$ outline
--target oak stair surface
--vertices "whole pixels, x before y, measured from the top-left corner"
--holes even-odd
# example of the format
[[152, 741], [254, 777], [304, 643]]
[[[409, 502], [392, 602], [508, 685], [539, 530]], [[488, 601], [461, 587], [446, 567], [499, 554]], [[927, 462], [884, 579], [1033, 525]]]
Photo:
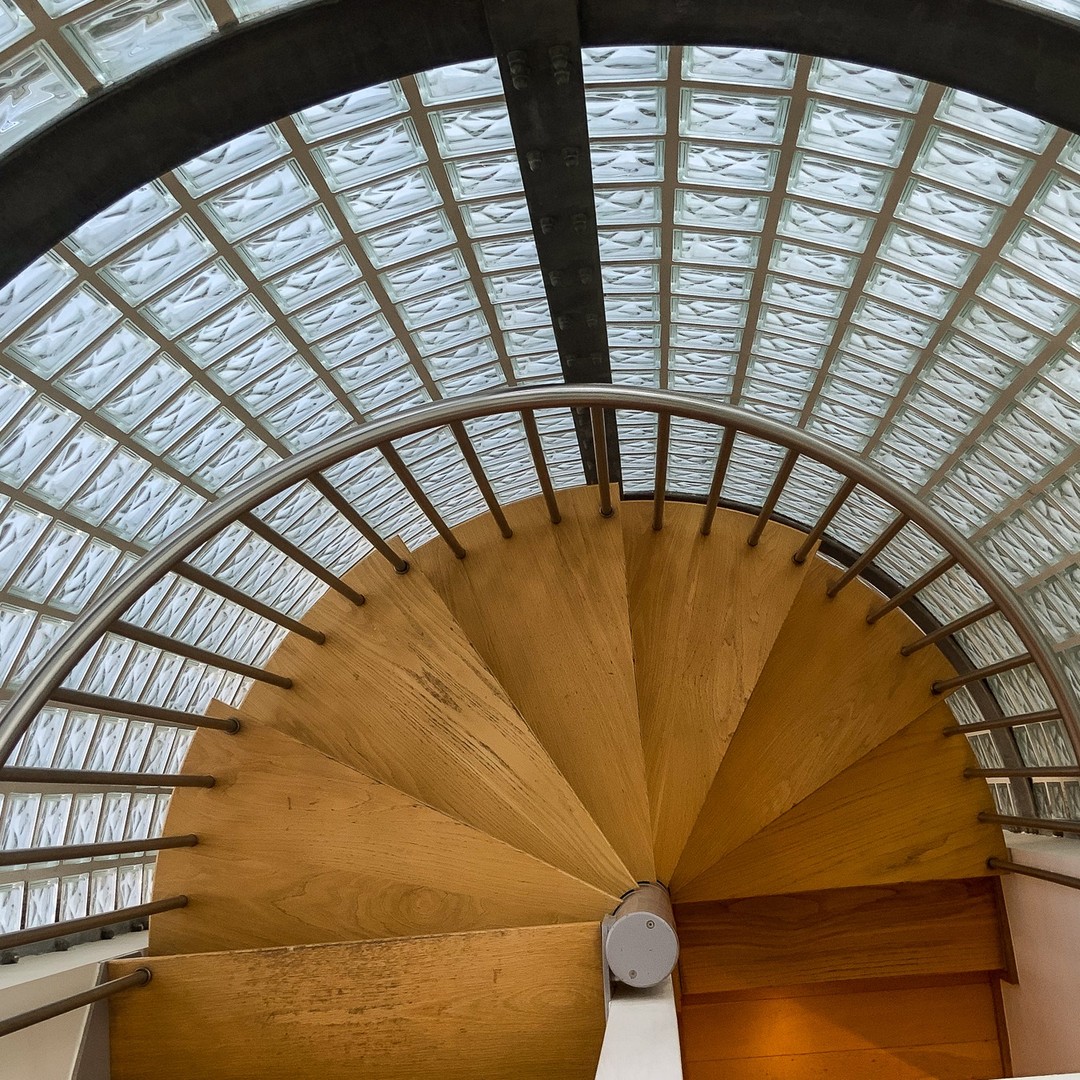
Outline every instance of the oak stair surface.
[[[875, 950], [904, 978], [984, 979], [1005, 966], [989, 856], [1003, 854], [1000, 830], [977, 823], [978, 811], [994, 809], [985, 783], [961, 779], [972, 758], [965, 740], [942, 737], [950, 713], [929, 685], [952, 670], [931, 648], [904, 659], [898, 649], [919, 634], [899, 610], [867, 626], [876, 593], [857, 581], [829, 600], [825, 588], [840, 572], [818, 556], [793, 564], [801, 533], [771, 522], [754, 548], [745, 543], [753, 518], [720, 510], [709, 537], [700, 536], [701, 507], [669, 502], [663, 530], [653, 531], [650, 503], [617, 503], [614, 517], [600, 517], [595, 488], [559, 492], [562, 523], [553, 526], [539, 497], [508, 507], [509, 541], [486, 515], [456, 529], [469, 554], [459, 561], [438, 540], [407, 554], [412, 569], [403, 575], [372, 554], [346, 576], [368, 599], [362, 608], [328, 592], [305, 618], [327, 635], [324, 646], [290, 634], [268, 664], [294, 681], [290, 691], [257, 684], [238, 710], [216, 702], [211, 711], [243, 720], [236, 737], [200, 730], [184, 768], [217, 776], [215, 788], [175, 791], [167, 831], [198, 834], [199, 845], [160, 854], [155, 894], [188, 894], [189, 906], [153, 917], [148, 960], [114, 962], [114, 974], [144, 962], [155, 973], [150, 985], [115, 1000], [110, 1021], [115, 1080], [249, 1077], [586, 1078], [594, 1075], [604, 1028], [599, 921], [638, 880], [670, 883], [684, 940], [682, 1015], [687, 1076], [759, 1075], [708, 1049], [703, 1017], [741, 1016], [715, 995], [872, 976]], [[885, 1050], [858, 1044], [854, 1066], [818, 1049], [776, 1067], [782, 1076], [816, 1076], [811, 1061], [873, 1077]], [[924, 1048], [898, 1075], [933, 1077], [932, 1063], [993, 1059]], [[939, 928], [920, 945], [919, 926]]]

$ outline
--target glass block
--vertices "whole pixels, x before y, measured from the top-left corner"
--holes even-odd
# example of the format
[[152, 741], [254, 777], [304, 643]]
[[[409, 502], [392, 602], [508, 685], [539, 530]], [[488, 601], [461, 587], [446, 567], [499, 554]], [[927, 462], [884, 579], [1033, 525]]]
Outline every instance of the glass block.
[[219, 358], [274, 321], [267, 311], [250, 297], [246, 298], [212, 318], [179, 343], [183, 351], [204, 366]]
[[523, 185], [516, 154], [503, 154], [461, 161], [449, 161], [444, 164], [455, 197], [461, 199], [484, 197], [492, 197], [502, 194], [523, 191]]
[[614, 265], [609, 262], [601, 265], [602, 284], [605, 293], [659, 291], [659, 272], [656, 263]]
[[937, 284], [905, 274], [882, 264], [876, 264], [866, 285], [866, 291], [889, 301], [939, 319], [948, 312], [956, 296], [956, 291]]
[[804, 277], [846, 287], [851, 284], [859, 261], [852, 257], [778, 240], [773, 247], [769, 265], [771, 269], [799, 277]]
[[73, 107], [86, 93], [46, 44], [40, 42], [0, 66], [0, 154]]
[[853, 109], [842, 105], [811, 98], [805, 111], [798, 139], [799, 145], [841, 156], [887, 165], [896, 165], [904, 150], [911, 127], [911, 121], [900, 119], [894, 116]]
[[485, 272], [495, 271], [520, 266], [535, 265], [538, 261], [534, 239], [531, 235], [519, 238], [495, 239], [473, 244], [481, 270]]
[[590, 149], [594, 181], [603, 182], [638, 181], [642, 183], [663, 181], [664, 175], [663, 141], [659, 140], [621, 142], [609, 141], [594, 144]]
[[300, 111], [292, 117], [302, 137], [310, 143], [384, 119], [406, 111], [408, 106], [403, 90], [398, 82], [393, 81], [373, 85]]
[[424, 215], [390, 227], [361, 236], [361, 244], [376, 268], [381, 268], [416, 257], [455, 241], [456, 237], [446, 215], [442, 211]]
[[956, 247], [944, 241], [898, 225], [891, 225], [879, 253], [880, 257], [917, 271], [924, 275], [955, 285], [963, 284], [977, 259], [977, 253]]
[[1046, 148], [1055, 130], [1052, 125], [1031, 115], [965, 91], [950, 89], [945, 92], [936, 114], [938, 118], [966, 129], [994, 137], [1015, 147], [1040, 152]]
[[797, 59], [797, 55], [776, 50], [761, 50], [748, 48], [690, 47], [683, 52], [683, 78], [690, 81], [719, 82], [737, 85], [763, 86], [789, 88], [793, 84]]
[[219, 259], [189, 277], [177, 287], [145, 306], [142, 310], [149, 320], [167, 333], [180, 334], [201, 320], [206, 318], [223, 305], [243, 292], [245, 287], [223, 259]]
[[869, 166], [836, 161], [800, 152], [794, 155], [792, 172], [788, 182], [788, 190], [792, 193], [839, 204], [845, 207], [879, 210], [892, 177], [891, 172]]
[[157, 224], [177, 208], [176, 202], [158, 181], [138, 189], [89, 220], [66, 237], [65, 244], [88, 265], [93, 265]]
[[733, 147], [704, 143], [683, 141], [679, 149], [679, 178], [681, 182], [723, 187], [770, 190], [774, 182], [779, 156], [777, 152]]
[[67, 262], [50, 252], [33, 262], [0, 289], [0, 339], [6, 338], [23, 323], [36, 313], [55, 296], [75, 277], [76, 271]]
[[285, 154], [289, 148], [279, 130], [272, 125], [250, 131], [191, 160], [175, 170], [175, 174], [191, 195], [198, 197], [241, 177]]
[[1040, 190], [1029, 210], [1032, 216], [1057, 229], [1073, 240], [1080, 240], [1080, 182], [1061, 174], [1052, 173]]
[[981, 304], [972, 302], [966, 306], [955, 323], [956, 329], [969, 334], [1022, 362], [1032, 360], [1045, 343], [1045, 339]]
[[680, 101], [680, 135], [730, 141], [777, 144], [782, 140], [790, 102], [787, 97], [768, 97], [752, 95], [723, 95], [701, 89], [683, 88]]
[[366, 184], [341, 196], [340, 201], [355, 229], [362, 231], [439, 206], [442, 201], [430, 172], [426, 167], [386, 179]]
[[479, 312], [471, 312], [439, 324], [421, 329], [411, 335], [417, 347], [424, 356], [451, 348], [487, 334], [489, 330], [486, 319]]
[[935, 324], [910, 314], [864, 298], [858, 304], [852, 318], [853, 322], [874, 332], [884, 334], [912, 344], [921, 345], [926, 344], [932, 333]]
[[[651, 228], [637, 229], [625, 229], [602, 229], [598, 231], [600, 255], [602, 261], [652, 260], [660, 258], [660, 230]], [[528, 243], [532, 246], [531, 237]]]
[[316, 201], [317, 197], [298, 165], [290, 160], [262, 173], [211, 198], [202, 205], [227, 240], [238, 240], [304, 206]]
[[180, 389], [187, 381], [187, 375], [179, 365], [163, 356], [159, 356], [140, 371], [136, 377], [125, 384], [99, 411], [111, 419], [124, 430], [131, 430], [155, 408]]
[[493, 104], [430, 113], [429, 118], [441, 153], [445, 158], [510, 149], [514, 145], [509, 118], [505, 104], [501, 101]]
[[33, 25], [19, 7], [11, 0], [0, 0], [0, 49], [6, 49], [18, 41], [33, 29]]
[[198, 0], [122, 0], [69, 23], [62, 30], [102, 83], [111, 83], [202, 40], [216, 32], [216, 23], [206, 7]]
[[1057, 295], [1039, 287], [1025, 277], [997, 263], [976, 290], [979, 295], [1027, 322], [1049, 333], [1058, 333], [1073, 318], [1077, 310], [1076, 306]]
[[[108, 456], [116, 444], [86, 425], [82, 425], [72, 433], [62, 446], [60, 451], [36, 477], [31, 487], [55, 505], [63, 505], [97, 466]], [[49, 544], [57, 542], [54, 536]], [[61, 528], [58, 523], [53, 529]]]
[[13, 343], [7, 351], [42, 375], [51, 376], [120, 319], [120, 313], [89, 285], [84, 284], [71, 293]]
[[315, 254], [341, 238], [324, 207], [316, 206], [237, 245], [237, 250], [243, 259], [260, 278], [279, 272], [301, 260]]
[[391, 300], [398, 302], [409, 298], [465, 279], [469, 276], [460, 252], [455, 249], [443, 253], [433, 258], [392, 270], [380, 275], [380, 281]]
[[688, 266], [677, 266], [672, 269], [671, 292], [675, 295], [700, 296], [713, 298], [734, 299], [744, 299], [750, 295], [752, 275], [736, 271], [705, 269]]
[[7, 933], [19, 931], [22, 927], [23, 896], [26, 884], [22, 881], [0, 885], [0, 932]]
[[584, 81], [587, 85], [609, 82], [627, 82], [658, 81], [664, 79], [667, 73], [668, 47], [664, 46], [619, 46], [615, 47], [587, 48], [582, 50], [582, 72]]
[[480, 305], [475, 292], [470, 284], [465, 283], [398, 305], [398, 309], [407, 328], [414, 329], [474, 310]]
[[772, 275], [768, 275], [763, 292], [763, 299], [784, 306], [826, 315], [838, 315], [844, 303], [845, 294], [842, 290]]
[[617, 89], [591, 89], [586, 91], [586, 106], [590, 136], [594, 138], [611, 136], [622, 137], [663, 134], [666, 126], [664, 94], [662, 88], [642, 87], [626, 87]]
[[762, 196], [734, 195], [711, 192], [704, 192], [680, 188], [676, 190], [674, 218], [676, 224], [689, 226], [744, 231], [759, 231], [763, 228], [768, 200]]
[[427, 105], [435, 105], [455, 101], [502, 95], [503, 88], [497, 61], [493, 57], [461, 64], [451, 65], [419, 73], [415, 76], [422, 100]]
[[531, 224], [528, 209], [525, 201], [523, 197], [460, 205], [459, 211], [468, 233], [471, 237], [479, 237], [531, 230]]
[[99, 273], [130, 303], [137, 304], [159, 291], [212, 255], [215, 249], [189, 218], [183, 217], [103, 268]]
[[935, 231], [981, 247], [988, 243], [1001, 219], [1001, 209], [919, 180], [911, 180], [906, 185], [904, 195], [896, 211], [897, 217], [929, 228]]
[[[596, 215], [597, 223], [603, 225], [651, 223], [659, 223], [661, 219], [661, 193], [659, 187], [635, 188], [595, 188]], [[464, 218], [469, 210], [469, 206], [462, 206], [462, 213]], [[471, 216], [466, 223], [471, 222]]]
[[359, 133], [339, 142], [324, 145], [311, 152], [333, 190], [340, 190], [378, 179], [390, 173], [423, 163], [427, 159], [411, 119], [406, 118], [394, 123]]
[[386, 319], [381, 315], [365, 321], [336, 336], [323, 340], [314, 351], [329, 366], [334, 367], [360, 354], [380, 346], [394, 336]]
[[1003, 249], [1004, 257], [1029, 270], [1037, 277], [1072, 294], [1080, 289], [1080, 249], [1025, 221], [1018, 228]]
[[266, 290], [286, 313], [312, 302], [360, 277], [360, 271], [346, 248], [338, 247], [265, 285]]
[[760, 240], [755, 236], [707, 232], [698, 232], [676, 228], [674, 233], [672, 258], [677, 262], [694, 262], [715, 265], [753, 267], [756, 263]]
[[796, 239], [819, 243], [861, 253], [866, 247], [874, 222], [872, 217], [848, 213], [833, 208], [801, 203], [791, 199], [785, 200], [777, 227], [778, 233]]
[[1030, 172], [1033, 164], [1032, 160], [974, 140], [955, 132], [934, 126], [925, 141], [914, 166], [914, 171], [924, 176], [956, 186], [971, 194], [1008, 204], [1013, 201]]
[[808, 79], [808, 87], [812, 90], [874, 104], [879, 104], [906, 111], [914, 111], [921, 102], [926, 83], [910, 76], [855, 63], [816, 57], [813, 62]]
[[347, 290], [326, 303], [318, 305], [292, 317], [290, 321], [309, 342], [319, 339], [376, 312], [378, 307], [370, 288], [363, 283]]

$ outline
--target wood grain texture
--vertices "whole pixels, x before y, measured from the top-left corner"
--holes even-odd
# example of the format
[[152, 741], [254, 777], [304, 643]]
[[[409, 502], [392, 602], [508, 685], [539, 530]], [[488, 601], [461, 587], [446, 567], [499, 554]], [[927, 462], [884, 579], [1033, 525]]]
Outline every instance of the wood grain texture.
[[914, 636], [911, 622], [896, 610], [869, 627], [864, 620], [872, 598], [871, 589], [856, 580], [831, 600], [824, 590], [840, 571], [815, 557], [784, 624], [714, 780], [671, 883], [678, 890], [917, 717], [938, 701], [929, 690], [934, 680], [948, 676], [952, 669], [935, 649], [925, 649], [905, 659], [898, 649]]
[[[214, 789], [177, 789], [170, 804], [167, 830], [199, 835], [199, 846], [166, 851], [159, 856], [155, 881], [156, 896], [188, 894], [189, 906], [152, 919], [151, 949], [156, 955], [433, 934], [600, 919], [619, 902], [610, 896], [275, 731], [247, 719], [236, 736], [199, 731], [186, 762], [187, 769], [216, 775]], [[235, 712], [218, 707], [219, 716]]]
[[330, 591], [313, 607], [307, 621], [327, 634], [324, 646], [290, 634], [269, 664], [294, 680], [289, 691], [256, 683], [243, 705], [249, 714], [324, 753], [602, 889], [618, 895], [633, 885], [632, 877], [420, 569], [399, 576], [383, 558], [371, 554], [345, 577], [368, 600], [361, 608]]
[[887, 1050], [858, 1050], [692, 1063], [685, 1069], [685, 1080], [989, 1080], [1005, 1074], [997, 1042], [989, 1040], [975, 1043], [940, 1044], [926, 1047], [906, 1047]]
[[984, 976], [977, 981], [917, 987], [832, 993], [683, 1004], [680, 1020], [683, 1054], [689, 1080], [695, 1077], [694, 1063], [776, 1058], [858, 1051], [875, 1051], [996, 1042], [997, 1038], [990, 981]]
[[941, 730], [953, 720], [948, 706], [941, 701], [908, 726], [878, 746], [676, 892], [677, 900], [691, 901], [950, 878], [973, 877], [990, 874], [985, 862], [990, 856], [1006, 857], [1001, 829], [978, 822], [978, 813], [995, 809], [986, 782], [963, 779], [964, 767], [977, 764], [966, 739], [944, 737]]
[[593, 1080], [604, 1028], [598, 926], [592, 923], [388, 941], [115, 961], [108, 968], [116, 976], [144, 964], [154, 972], [152, 982], [109, 1003], [113, 1080], [295, 1080], [299, 1077], [340, 1080], [374, 1077], [386, 1080]]
[[675, 915], [680, 944], [679, 973], [683, 995], [690, 996], [765, 987], [897, 976], [996, 971], [1004, 967], [995, 880], [986, 878], [873, 887], [838, 889], [703, 903], [676, 904]]
[[607, 520], [600, 516], [596, 488], [584, 487], [558, 492], [561, 524], [552, 526], [542, 497], [530, 498], [504, 508], [515, 535], [505, 541], [486, 514], [455, 529], [469, 555], [457, 560], [440, 539], [427, 544], [413, 555], [477, 649], [636, 880], [654, 879], [649, 809], [637, 707], [622, 536], [618, 515]]
[[734, 511], [718, 511], [709, 537], [700, 536], [701, 506], [675, 502], [666, 504], [663, 530], [652, 530], [652, 503], [625, 503], [622, 511], [641, 728], [652, 811], [652, 826], [658, 878], [669, 881], [737, 725], [805, 575], [807, 566], [797, 567], [790, 558], [803, 539], [796, 531], [770, 522], [756, 548], [745, 543], [754, 518]]

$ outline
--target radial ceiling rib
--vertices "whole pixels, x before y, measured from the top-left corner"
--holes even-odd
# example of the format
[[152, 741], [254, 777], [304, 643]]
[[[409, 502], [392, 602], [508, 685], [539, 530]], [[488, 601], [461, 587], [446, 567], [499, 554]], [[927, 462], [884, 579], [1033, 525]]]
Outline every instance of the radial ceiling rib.
[[[150, 946], [156, 955], [435, 934], [600, 919], [618, 900], [614, 898], [245, 716], [241, 732], [233, 738], [197, 738], [185, 764], [188, 772], [206, 767], [218, 781], [209, 798], [192, 798], [190, 788], [173, 794], [168, 828], [181, 821], [200, 837], [189, 858], [158, 858], [156, 895], [188, 894], [194, 898], [183, 919], [155, 918]], [[236, 711], [216, 703], [211, 715], [232, 716]]]
[[[611, 374], [592, 173], [592, 159], [581, 62], [578, 0], [483, 0], [504, 86], [506, 100], [563, 374], [567, 383], [611, 382]], [[588, 484], [597, 480], [589, 415], [579, 410], [574, 416]], [[608, 458], [614, 480], [619, 478], [619, 442], [614, 423], [607, 426]]]
[[154, 1077], [160, 1080], [186, 1080], [194, 1074], [206, 1080], [289, 1080], [314, 1074], [329, 1080], [353, 1080], [358, 1076], [402, 1080], [593, 1080], [603, 1035], [604, 1017], [599, 931], [596, 922], [381, 941], [113, 961], [109, 973], [118, 975], [143, 965], [155, 976], [143, 990], [115, 998], [109, 1013], [114, 1080]]

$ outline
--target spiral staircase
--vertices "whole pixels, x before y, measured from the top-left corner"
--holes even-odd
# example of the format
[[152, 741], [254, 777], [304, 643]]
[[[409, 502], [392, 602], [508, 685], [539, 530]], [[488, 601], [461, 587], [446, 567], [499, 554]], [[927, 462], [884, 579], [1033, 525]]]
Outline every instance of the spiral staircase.
[[[669, 884], [682, 945], [680, 1019], [686, 1076], [996, 1076], [1005, 1073], [991, 1004], [992, 976], [1009, 966], [988, 858], [1005, 854], [999, 829], [978, 820], [994, 807], [985, 783], [963, 779], [974, 760], [965, 740], [943, 737], [951, 715], [931, 685], [954, 674], [936, 649], [900, 654], [919, 633], [900, 610], [867, 624], [881, 597], [859, 580], [828, 596], [840, 572], [820, 555], [792, 562], [804, 535], [772, 521], [747, 544], [754, 517], [723, 509], [703, 537], [700, 506], [670, 501], [657, 531], [650, 502], [626, 502], [601, 516], [595, 487], [559, 492], [560, 524], [552, 524], [539, 497], [506, 508], [513, 538], [502, 538], [487, 515], [456, 529], [466, 560], [435, 540], [406, 556], [407, 574], [373, 553], [345, 577], [365, 605], [329, 592], [307, 616], [325, 643], [290, 634], [268, 665], [292, 686], [255, 685], [238, 711], [218, 703], [211, 714], [241, 720], [238, 734], [199, 731], [184, 771], [215, 776], [216, 785], [176, 790], [166, 832], [199, 835], [199, 845], [161, 852], [155, 893], [187, 895], [187, 906], [154, 916], [149, 957], [110, 964], [112, 977], [148, 967], [153, 981], [111, 1003], [112, 1072], [116, 1080], [150, 1077], [594, 1077], [606, 1023], [599, 923], [639, 881]], [[806, 993], [811, 1002], [916, 1003], [923, 1025], [900, 1050], [877, 1043], [873, 1022], [808, 1051], [798, 1040], [829, 1025], [765, 1017]], [[938, 1046], [927, 1016], [938, 1003], [952, 1032]]]

